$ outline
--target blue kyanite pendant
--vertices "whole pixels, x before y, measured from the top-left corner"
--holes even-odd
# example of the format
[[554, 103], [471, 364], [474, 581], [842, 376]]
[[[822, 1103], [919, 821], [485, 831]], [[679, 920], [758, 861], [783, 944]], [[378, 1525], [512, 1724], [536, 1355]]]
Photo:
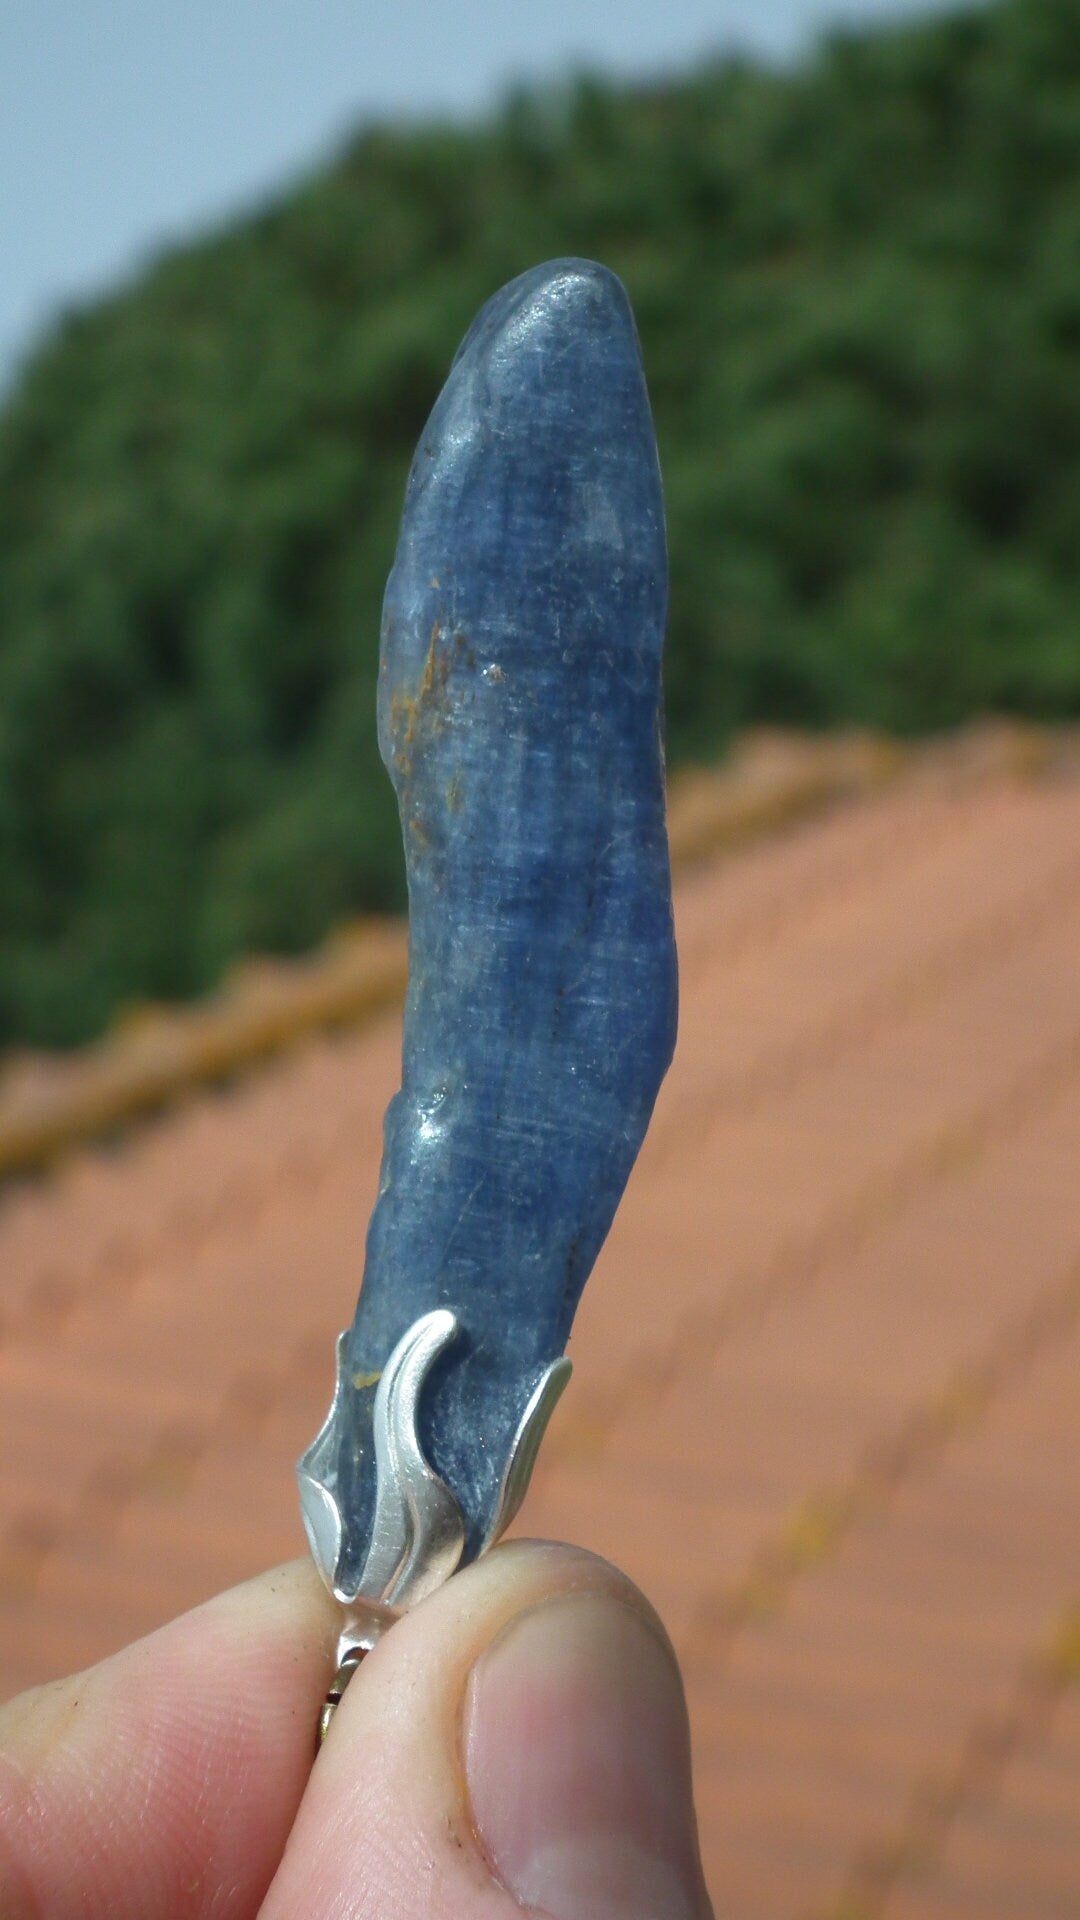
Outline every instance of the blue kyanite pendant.
[[384, 1157], [356, 1320], [339, 1342], [337, 1387], [328, 1420], [298, 1467], [303, 1511], [315, 1561], [338, 1599], [402, 1606], [418, 1598], [497, 1539], [520, 1503], [548, 1416], [570, 1372], [564, 1353], [576, 1306], [634, 1164], [675, 1039], [676, 980], [663, 783], [660, 668], [666, 609], [666, 552], [657, 454], [635, 325], [622, 284], [601, 266], [570, 258], [522, 274], [487, 302], [460, 347], [414, 458], [383, 619], [379, 698], [379, 743], [399, 801], [409, 886], [410, 943], [401, 1089], [386, 1112]]

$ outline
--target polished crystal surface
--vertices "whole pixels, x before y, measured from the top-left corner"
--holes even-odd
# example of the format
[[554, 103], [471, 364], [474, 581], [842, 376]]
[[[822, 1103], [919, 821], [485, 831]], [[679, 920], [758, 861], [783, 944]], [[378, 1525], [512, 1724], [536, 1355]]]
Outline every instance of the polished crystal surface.
[[662, 767], [660, 666], [666, 607], [666, 555], [659, 469], [638, 340], [624, 288], [608, 270], [587, 261], [562, 259], [520, 276], [486, 304], [464, 340], [415, 454], [384, 610], [379, 695], [379, 743], [399, 801], [410, 891], [410, 962], [401, 1089], [386, 1114], [384, 1158], [356, 1321], [345, 1343], [332, 1436], [334, 1495], [343, 1517], [339, 1584], [354, 1586], [367, 1551], [376, 1497], [371, 1425], [375, 1389], [398, 1339], [425, 1313], [449, 1307], [460, 1327], [426, 1378], [417, 1422], [421, 1449], [462, 1510], [467, 1560], [489, 1535], [514, 1434], [545, 1369], [565, 1348], [576, 1306], [627, 1181], [675, 1043], [676, 983]]

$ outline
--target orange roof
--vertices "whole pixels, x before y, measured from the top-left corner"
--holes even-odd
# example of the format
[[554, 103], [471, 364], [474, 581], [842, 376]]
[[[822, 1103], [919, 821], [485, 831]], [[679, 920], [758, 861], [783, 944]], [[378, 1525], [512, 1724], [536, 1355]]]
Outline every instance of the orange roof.
[[[577, 1539], [624, 1564], [664, 1613], [688, 1674], [707, 1869], [718, 1911], [747, 1920], [1063, 1920], [1080, 1898], [1080, 1180], [1080, 780], [1073, 755], [964, 751], [919, 757], [893, 782], [683, 874], [677, 895], [683, 998], [680, 1046], [646, 1148], [586, 1298], [572, 1344], [576, 1376], [549, 1433], [521, 1527]], [[85, 1663], [223, 1584], [302, 1549], [291, 1466], [326, 1411], [335, 1332], [350, 1316], [399, 1046], [398, 1012], [381, 1007], [350, 1032], [319, 1033], [216, 1091], [196, 1085], [160, 1117], [8, 1191], [0, 1223], [0, 1691]], [[698, 853], [726, 835], [702, 830]]]

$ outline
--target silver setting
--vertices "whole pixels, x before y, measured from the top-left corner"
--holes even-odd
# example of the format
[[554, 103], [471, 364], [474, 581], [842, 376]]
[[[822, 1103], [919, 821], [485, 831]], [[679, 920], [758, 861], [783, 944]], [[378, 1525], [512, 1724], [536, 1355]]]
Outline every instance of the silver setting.
[[[465, 1524], [456, 1498], [424, 1456], [416, 1427], [420, 1398], [431, 1367], [460, 1330], [452, 1311], [441, 1307], [417, 1319], [398, 1343], [380, 1377], [357, 1382], [349, 1376], [347, 1333], [337, 1342], [337, 1376], [332, 1404], [320, 1432], [297, 1464], [302, 1517], [315, 1564], [334, 1597], [346, 1608], [365, 1607], [363, 1630], [343, 1633], [339, 1656], [369, 1646], [370, 1621], [376, 1619], [378, 1632], [401, 1610], [431, 1593], [458, 1568], [465, 1546]], [[341, 1425], [356, 1409], [346, 1408], [349, 1396], [369, 1396], [376, 1475], [375, 1507], [368, 1550], [358, 1580], [343, 1586], [340, 1575], [345, 1526], [337, 1483], [337, 1440]], [[522, 1413], [502, 1476], [495, 1513], [479, 1551], [484, 1552], [498, 1540], [521, 1507], [549, 1419], [572, 1373], [571, 1361], [564, 1356], [553, 1361], [540, 1376]]]
[[373, 1413], [377, 1495], [370, 1547], [360, 1582], [360, 1591], [398, 1609], [415, 1602], [441, 1584], [457, 1567], [464, 1547], [465, 1529], [458, 1502], [424, 1457], [415, 1428], [421, 1388], [436, 1358], [458, 1333], [458, 1320], [448, 1309], [436, 1309], [416, 1321], [396, 1347], [379, 1382]]
[[346, 1332], [338, 1337], [336, 1386], [329, 1413], [317, 1437], [297, 1465], [302, 1517], [315, 1564], [334, 1597], [348, 1607], [361, 1598], [378, 1606], [399, 1608], [424, 1596], [456, 1569], [464, 1544], [464, 1524], [455, 1498], [425, 1459], [415, 1430], [420, 1391], [435, 1359], [457, 1334], [459, 1322], [447, 1309], [439, 1309], [419, 1318], [399, 1341], [377, 1383], [371, 1417], [376, 1467], [376, 1505], [368, 1553], [356, 1587], [343, 1587], [338, 1577], [345, 1526], [338, 1497], [335, 1440], [348, 1393], [370, 1392], [374, 1381], [360, 1388], [349, 1378]]
[[572, 1363], [565, 1354], [548, 1366], [531, 1395], [518, 1426], [502, 1478], [496, 1512], [480, 1551], [485, 1552], [498, 1541], [518, 1512], [526, 1494], [541, 1443], [554, 1410], [571, 1377]]
[[352, 1597], [338, 1591], [336, 1576], [343, 1535], [342, 1518], [336, 1497], [336, 1468], [334, 1459], [333, 1438], [349, 1384], [347, 1377], [347, 1332], [341, 1332], [336, 1343], [336, 1377], [333, 1398], [325, 1420], [316, 1437], [296, 1465], [302, 1519], [315, 1566], [334, 1597], [344, 1604]]

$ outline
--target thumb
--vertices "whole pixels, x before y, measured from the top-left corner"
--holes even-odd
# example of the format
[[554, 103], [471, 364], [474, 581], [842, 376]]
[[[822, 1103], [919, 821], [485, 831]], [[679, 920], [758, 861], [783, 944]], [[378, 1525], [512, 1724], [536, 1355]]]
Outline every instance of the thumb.
[[568, 1547], [516, 1542], [496, 1550], [399, 1621], [369, 1655], [346, 1692], [308, 1786], [283, 1860], [262, 1911], [262, 1920], [423, 1920], [521, 1920], [522, 1910], [558, 1920], [708, 1920], [692, 1804], [687, 1716], [679, 1673], [663, 1630], [637, 1590], [608, 1564]]

